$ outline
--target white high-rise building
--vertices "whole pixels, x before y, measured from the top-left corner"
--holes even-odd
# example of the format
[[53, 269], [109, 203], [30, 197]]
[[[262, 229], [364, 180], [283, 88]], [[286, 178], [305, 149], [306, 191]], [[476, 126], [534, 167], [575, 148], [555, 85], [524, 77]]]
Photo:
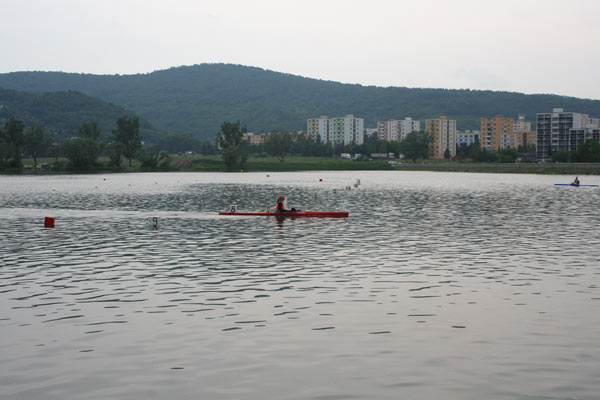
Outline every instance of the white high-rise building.
[[456, 146], [457, 148], [463, 145], [479, 144], [480, 140], [480, 130], [466, 130], [464, 131], [456, 131]]
[[363, 144], [365, 132], [363, 118], [356, 118], [352, 115], [347, 115], [344, 117], [329, 118], [325, 115], [318, 118], [307, 119], [307, 135], [315, 140], [318, 136], [322, 143], [329, 143], [334, 146], [337, 145], [345, 145], [353, 143], [358, 144]]
[[378, 121], [377, 126], [377, 132], [379, 140], [392, 141], [402, 141], [408, 133], [420, 130], [420, 121], [414, 120], [410, 117], [407, 117], [403, 120], [390, 119], [387, 121]]
[[353, 143], [358, 144], [362, 144], [364, 141], [364, 118], [356, 118], [351, 114], [344, 117], [331, 118], [329, 121], [329, 141], [333, 146], [342, 144], [344, 145]]
[[[551, 113], [537, 113], [537, 119], [536, 123], [537, 129], [537, 159], [543, 161], [549, 160], [551, 152], [560, 151], [577, 151], [578, 141], [570, 138], [570, 130], [585, 130], [587, 122], [591, 122], [588, 115], [575, 112], [566, 112], [561, 108], [554, 108]], [[581, 137], [578, 133], [575, 137]]]
[[398, 140], [400, 141], [404, 140], [407, 134], [412, 132], [416, 132], [420, 131], [420, 120], [414, 120], [410, 117], [407, 117], [403, 120], [399, 120], [399, 131], [400, 131]]

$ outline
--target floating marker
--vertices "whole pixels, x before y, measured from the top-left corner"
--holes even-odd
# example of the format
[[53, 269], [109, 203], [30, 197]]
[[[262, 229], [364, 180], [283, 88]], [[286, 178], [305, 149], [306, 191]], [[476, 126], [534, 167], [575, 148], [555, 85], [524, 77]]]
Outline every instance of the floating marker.
[[319, 178], [319, 182], [322, 182], [324, 180], [321, 178]]
[[52, 217], [46, 216], [44, 220], [44, 227], [47, 228], [55, 228], [55, 217]]
[[158, 230], [159, 226], [159, 222], [158, 217], [149, 217], [148, 220], [148, 228], [151, 230]]
[[266, 174], [266, 177], [270, 177], [270, 174]]

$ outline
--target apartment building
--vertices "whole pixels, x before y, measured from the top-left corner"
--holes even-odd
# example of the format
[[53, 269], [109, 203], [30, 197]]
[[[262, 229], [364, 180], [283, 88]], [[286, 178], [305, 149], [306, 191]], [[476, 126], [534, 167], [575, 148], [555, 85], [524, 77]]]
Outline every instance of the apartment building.
[[377, 121], [377, 135], [379, 140], [388, 141], [399, 141], [400, 133], [399, 121], [394, 119], [390, 119], [387, 121]]
[[250, 132], [248, 133], [244, 133], [243, 136], [244, 139], [247, 140], [250, 145], [259, 145], [264, 144], [267, 134], [257, 134]]
[[456, 144], [457, 148], [463, 145], [480, 144], [480, 130], [466, 130], [464, 131], [456, 131]]
[[530, 145], [537, 146], [537, 131], [514, 131], [514, 146], [517, 150], [521, 146], [526, 147]]
[[516, 132], [525, 132], [532, 131], [531, 126], [531, 122], [525, 120], [525, 115], [523, 114], [518, 114], [518, 119], [514, 121], [513, 131]]
[[552, 152], [557, 151], [577, 151], [578, 145], [585, 142], [586, 138], [594, 138], [594, 130], [599, 128], [595, 123], [597, 119], [588, 117], [588, 115], [575, 112], [566, 112], [561, 108], [554, 108], [552, 112], [548, 113], [538, 113], [536, 118], [537, 136], [537, 159], [540, 161], [548, 161]]
[[425, 132], [429, 134], [432, 138], [432, 141], [430, 145], [430, 158], [444, 158], [444, 155], [447, 151], [450, 157], [456, 155], [456, 129], [457, 125], [455, 120], [450, 120], [445, 116], [441, 116], [437, 119], [429, 119], [425, 121]]
[[512, 145], [510, 146], [517, 149], [521, 146], [526, 147], [530, 145], [536, 145], [537, 141], [537, 133], [531, 129], [531, 122], [525, 120], [525, 114], [519, 114], [518, 119], [514, 121], [514, 124], [513, 128], [514, 136], [511, 141]]
[[329, 142], [329, 120], [327, 116], [321, 116], [318, 118], [307, 119], [307, 134], [311, 139], [316, 141], [318, 136], [323, 144]]
[[514, 118], [500, 115], [493, 117], [485, 117], [481, 118], [481, 125], [480, 129], [481, 135], [481, 140], [480, 144], [482, 148], [498, 150], [510, 147], [515, 148], [514, 125]]
[[420, 130], [420, 121], [414, 120], [410, 117], [406, 117], [405, 119], [401, 120], [390, 119], [387, 121], [378, 121], [377, 126], [377, 132], [379, 140], [392, 141], [402, 141], [408, 133], [418, 131]]
[[356, 118], [351, 114], [344, 117], [338, 117], [329, 119], [329, 141], [333, 146], [342, 144], [346, 145], [351, 143], [360, 144], [364, 142], [364, 118]]
[[400, 134], [399, 135], [399, 141], [404, 140], [407, 134], [420, 131], [420, 121], [418, 120], [414, 120], [410, 117], [405, 117], [404, 120], [400, 120], [399, 123]]
[[344, 145], [352, 143], [363, 144], [365, 132], [363, 118], [356, 118], [350, 114], [343, 117], [329, 118], [325, 115], [318, 118], [307, 119], [307, 130], [306, 134], [314, 140], [319, 136], [322, 143], [331, 143], [333, 146], [342, 144]]
[[374, 134], [377, 135], [378, 133], [378, 129], [376, 128], [365, 128], [364, 131], [364, 138], [368, 137]]

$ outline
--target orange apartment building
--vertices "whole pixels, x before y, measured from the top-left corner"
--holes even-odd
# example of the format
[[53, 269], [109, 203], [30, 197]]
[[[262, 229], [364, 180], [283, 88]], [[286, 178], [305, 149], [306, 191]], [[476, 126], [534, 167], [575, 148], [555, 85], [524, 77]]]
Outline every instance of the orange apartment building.
[[429, 119], [425, 121], [425, 132], [431, 136], [432, 140], [430, 144], [430, 149], [429, 154], [431, 158], [440, 159], [444, 158], [444, 154], [448, 151], [450, 157], [456, 155], [456, 129], [457, 125], [455, 120], [450, 120], [445, 116], [441, 116], [437, 119]]
[[510, 147], [515, 147], [514, 124], [514, 118], [499, 115], [494, 117], [485, 117], [481, 118], [480, 137], [480, 144], [481, 148], [484, 148], [498, 150]]
[[494, 117], [485, 117], [481, 118], [481, 129], [480, 144], [482, 148], [493, 149], [497, 151], [506, 148], [512, 148], [517, 149], [521, 146], [536, 145], [537, 141], [537, 136], [536, 132], [531, 130], [531, 123], [524, 120], [524, 116], [519, 115], [519, 120], [515, 121], [513, 117], [506, 117], [499, 115]]

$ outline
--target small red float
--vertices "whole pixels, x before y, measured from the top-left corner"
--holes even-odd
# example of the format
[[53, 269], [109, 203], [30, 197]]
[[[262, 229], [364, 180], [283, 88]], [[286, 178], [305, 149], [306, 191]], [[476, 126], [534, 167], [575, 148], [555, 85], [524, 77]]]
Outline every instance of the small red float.
[[54, 228], [55, 226], [55, 217], [50, 217], [46, 216], [44, 222], [44, 227], [47, 228]]

